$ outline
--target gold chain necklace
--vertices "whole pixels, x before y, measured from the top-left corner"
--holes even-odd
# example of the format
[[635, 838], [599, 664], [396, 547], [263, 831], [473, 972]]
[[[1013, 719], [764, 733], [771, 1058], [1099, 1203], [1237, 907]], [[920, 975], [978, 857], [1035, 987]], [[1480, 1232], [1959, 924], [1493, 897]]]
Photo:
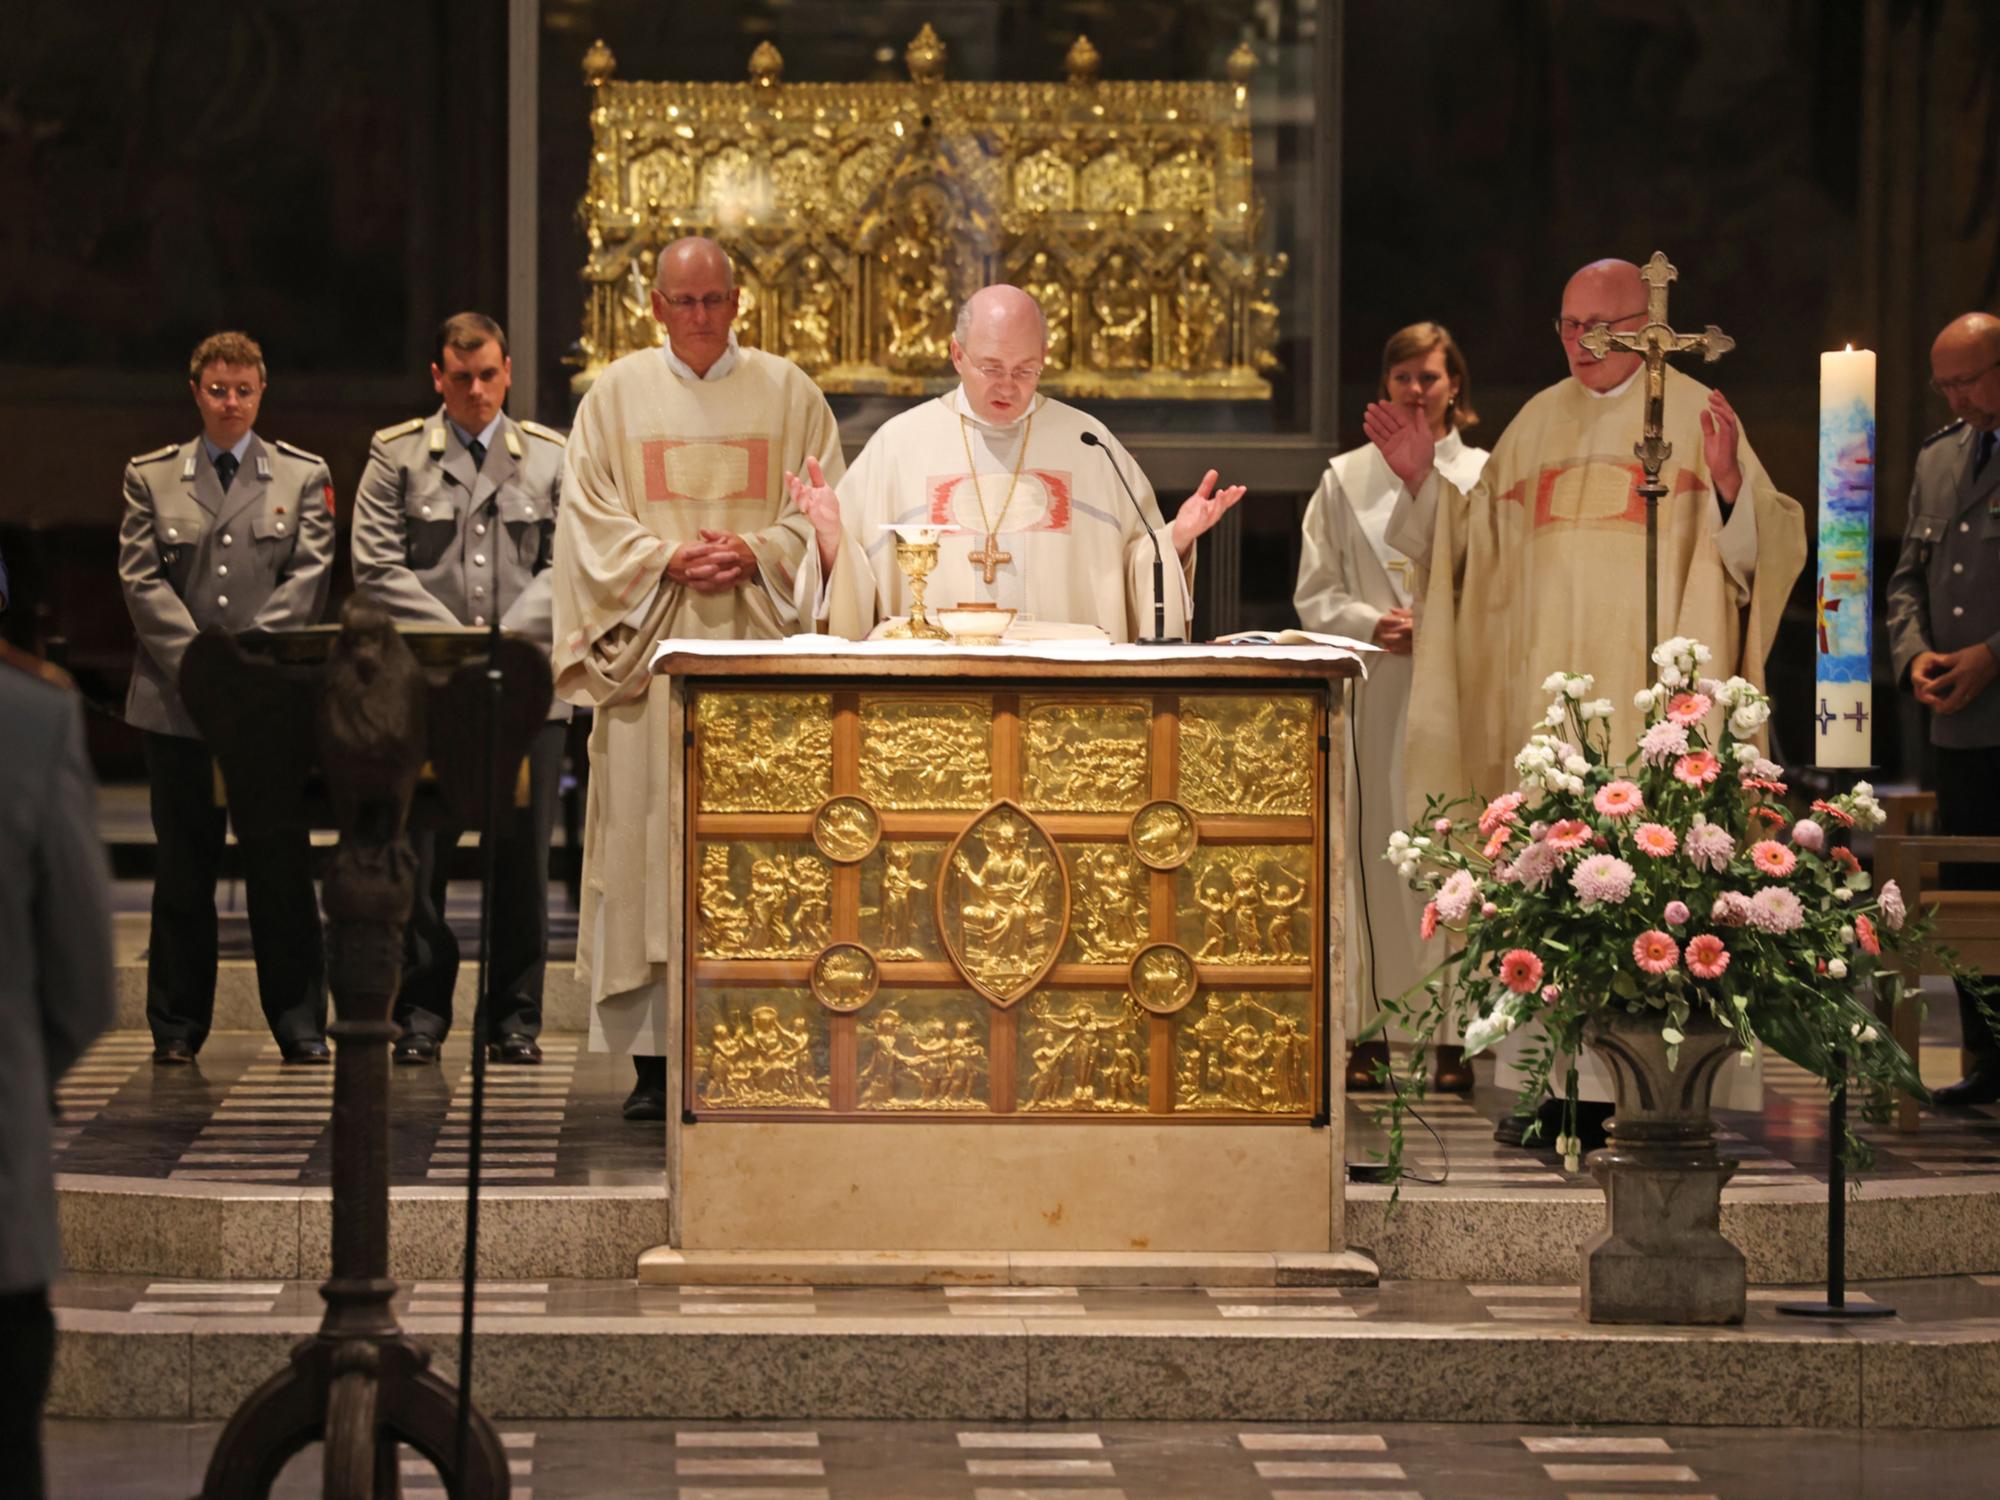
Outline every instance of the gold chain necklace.
[[999, 550], [997, 537], [1012, 502], [1029, 448], [1034, 412], [1032, 406], [1025, 422], [1021, 447], [997, 521], [989, 520], [977, 469], [970, 445], [967, 418], [958, 412], [962, 443], [967, 460], [970, 481], [986, 536], [984, 547], [968, 554], [968, 560], [982, 568], [984, 582], [990, 585], [995, 582], [999, 565], [1013, 561], [1012, 554]]

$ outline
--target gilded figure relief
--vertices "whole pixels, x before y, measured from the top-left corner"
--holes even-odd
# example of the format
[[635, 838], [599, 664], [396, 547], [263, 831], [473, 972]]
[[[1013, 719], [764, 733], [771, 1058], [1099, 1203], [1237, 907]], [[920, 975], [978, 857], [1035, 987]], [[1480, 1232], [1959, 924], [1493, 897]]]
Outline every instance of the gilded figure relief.
[[1176, 1102], [1181, 1110], [1236, 1111], [1270, 1114], [1310, 1112], [1314, 1108], [1311, 1030], [1303, 992], [1297, 995], [1264, 996], [1209, 994], [1204, 1001], [1181, 1012], [1176, 1023]]
[[697, 882], [698, 954], [705, 959], [803, 957], [815, 952], [831, 938], [831, 871], [825, 860], [809, 844], [744, 842], [728, 844], [704, 843]]
[[830, 699], [825, 692], [724, 692], [699, 693], [695, 715], [699, 770], [699, 809], [704, 812], [806, 812], [814, 810], [830, 794], [832, 745]]
[[1065, 844], [1064, 850], [1071, 867], [1071, 922], [1063, 961], [1096, 964], [1126, 962], [1145, 939], [1149, 924], [1150, 879], [1130, 848], [1116, 844]]
[[967, 827], [946, 854], [938, 895], [940, 931], [949, 956], [975, 988], [999, 1004], [1010, 1004], [1028, 991], [1051, 967], [1060, 945], [1068, 904], [1067, 878], [1060, 857], [1045, 831], [1019, 808], [1003, 800]]
[[1139, 1112], [1148, 1107], [1148, 1035], [1144, 1014], [1128, 995], [1042, 994], [1030, 1002], [1018, 1037], [1018, 1108], [1025, 1112]]
[[1151, 708], [1145, 701], [1093, 702], [1071, 698], [1023, 702], [1025, 802], [1035, 808], [1069, 811], [1128, 811], [1145, 801], [1150, 771]]
[[885, 287], [884, 298], [887, 326], [884, 362], [892, 371], [929, 372], [948, 366], [950, 341], [958, 299], [948, 271], [952, 261], [944, 227], [950, 209], [941, 190], [925, 185], [910, 193], [895, 228], [877, 252]]
[[1184, 263], [1177, 278], [1177, 318], [1175, 330], [1176, 364], [1182, 369], [1199, 372], [1226, 367], [1229, 361], [1229, 312], [1226, 296], [1213, 278], [1209, 257], [1198, 251]]
[[1192, 1000], [1198, 986], [1198, 971], [1194, 959], [1179, 945], [1160, 943], [1148, 946], [1134, 955], [1130, 967], [1130, 989], [1137, 1002], [1150, 1013], [1164, 1015], [1176, 1013]]
[[1114, 251], [1105, 261], [1090, 289], [1090, 306], [1093, 324], [1089, 339], [1090, 360], [1094, 367], [1109, 371], [1140, 370], [1152, 364], [1151, 325], [1151, 295], [1146, 281], [1125, 251]]
[[979, 808], [991, 800], [990, 705], [984, 700], [864, 697], [861, 707], [861, 794], [880, 808], [896, 810]]
[[858, 1054], [857, 1107], [866, 1111], [983, 1111], [988, 1109], [989, 1056], [986, 1033], [991, 1009], [981, 1000], [961, 994], [899, 992], [885, 996], [857, 1020]]
[[1234, 846], [1206, 846], [1185, 866], [1176, 884], [1180, 907], [1177, 922], [1181, 939], [1202, 962], [1245, 964], [1304, 964], [1310, 962], [1305, 929], [1310, 913], [1306, 898], [1310, 888], [1306, 873], [1309, 845]]
[[1302, 697], [1263, 698], [1246, 695], [1190, 696], [1182, 700], [1180, 724], [1180, 799], [1199, 814], [1310, 814], [1315, 765], [1313, 700]]
[[701, 992], [695, 1007], [693, 1089], [697, 1108], [713, 1110], [746, 1109], [828, 1109], [830, 1101], [827, 1034], [822, 1020], [807, 996], [783, 992], [746, 991], [737, 993]]
[[860, 930], [882, 961], [916, 961], [943, 957], [937, 933], [933, 894], [944, 843], [886, 841], [862, 864]]
[[801, 257], [784, 292], [784, 309], [780, 343], [783, 354], [809, 372], [820, 371], [835, 363], [839, 316], [839, 289], [824, 259], [815, 253]]
[[1048, 351], [1044, 367], [1046, 372], [1058, 372], [1068, 369], [1072, 362], [1073, 297], [1067, 280], [1046, 250], [1037, 249], [1016, 275], [1018, 285], [1036, 300], [1048, 324]]
[[1190, 858], [1198, 844], [1198, 825], [1186, 807], [1170, 799], [1148, 803], [1135, 814], [1130, 825], [1129, 840], [1137, 858], [1150, 869], [1175, 870]]
[[843, 864], [858, 863], [873, 850], [880, 837], [880, 819], [874, 807], [862, 798], [841, 795], [824, 803], [815, 816], [812, 832], [815, 844], [833, 862]]
[[809, 977], [809, 986], [815, 998], [829, 1010], [840, 1013], [857, 1011], [873, 997], [879, 982], [879, 972], [873, 955], [862, 945], [842, 942], [829, 945], [816, 958]]

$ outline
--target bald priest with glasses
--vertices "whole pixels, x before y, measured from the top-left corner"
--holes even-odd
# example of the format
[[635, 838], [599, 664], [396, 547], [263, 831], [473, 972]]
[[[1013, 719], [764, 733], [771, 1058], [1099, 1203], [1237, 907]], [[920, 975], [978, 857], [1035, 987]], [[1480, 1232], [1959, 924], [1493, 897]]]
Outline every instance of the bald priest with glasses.
[[[1612, 709], [1611, 745], [1630, 746], [1642, 722], [1633, 697], [1650, 679], [1644, 603], [1646, 516], [1634, 446], [1643, 431], [1645, 391], [1640, 355], [1613, 350], [1600, 360], [1578, 342], [1593, 325], [1634, 332], [1645, 325], [1648, 292], [1636, 265], [1604, 259], [1577, 270], [1565, 289], [1556, 325], [1569, 376], [1532, 397], [1502, 434], [1476, 485], [1459, 490], [1434, 465], [1434, 439], [1421, 413], [1383, 401], [1370, 406], [1363, 425], [1403, 487], [1388, 523], [1388, 540], [1413, 561], [1420, 596], [1404, 781], [1419, 813], [1425, 793], [1501, 795], [1517, 783], [1512, 759], [1548, 707], [1543, 680], [1556, 669], [1589, 673]], [[1659, 478], [1668, 491], [1659, 511], [1659, 634], [1700, 639], [1715, 653], [1709, 669], [1717, 679], [1737, 674], [1760, 684], [1783, 606], [1806, 556], [1802, 509], [1770, 482], [1725, 396], [1668, 367], [1663, 432], [1673, 451]]]
[[836, 489], [816, 466], [787, 477], [794, 501], [812, 524], [815, 542], [802, 559], [796, 600], [801, 621], [834, 635], [862, 639], [880, 620], [907, 613], [910, 602], [887, 525], [949, 525], [926, 596], [932, 606], [991, 602], [1039, 623], [1095, 626], [1116, 642], [1153, 634], [1155, 557], [1163, 561], [1166, 636], [1186, 635], [1196, 539], [1243, 496], [1243, 486], [1219, 487], [1213, 470], [1167, 524], [1142, 471], [1100, 421], [1036, 391], [1047, 356], [1047, 321], [1035, 300], [1017, 287], [996, 284], [974, 294], [961, 309], [950, 348], [960, 386], [897, 416], [879, 428]]

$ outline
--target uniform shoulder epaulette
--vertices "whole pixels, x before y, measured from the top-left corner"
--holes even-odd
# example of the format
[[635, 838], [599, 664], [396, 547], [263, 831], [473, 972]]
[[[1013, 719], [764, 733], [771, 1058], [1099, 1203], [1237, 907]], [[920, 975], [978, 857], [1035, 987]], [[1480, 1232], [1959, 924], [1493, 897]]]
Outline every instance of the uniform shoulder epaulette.
[[566, 434], [560, 431], [531, 420], [520, 420], [516, 423], [521, 429], [531, 435], [554, 443], [562, 447], [566, 442]]
[[1925, 447], [1961, 429], [1964, 425], [1963, 418], [1947, 424], [1924, 439], [1919, 447]]
[[168, 444], [158, 449], [132, 456], [128, 462], [135, 465], [147, 464], [173, 456], [179, 451], [179, 444]]
[[274, 446], [289, 456], [310, 462], [323, 464], [325, 460], [321, 456], [303, 449], [284, 440], [275, 440]]
[[423, 427], [427, 419], [423, 417], [416, 417], [374, 432], [374, 440], [388, 442], [417, 431]]

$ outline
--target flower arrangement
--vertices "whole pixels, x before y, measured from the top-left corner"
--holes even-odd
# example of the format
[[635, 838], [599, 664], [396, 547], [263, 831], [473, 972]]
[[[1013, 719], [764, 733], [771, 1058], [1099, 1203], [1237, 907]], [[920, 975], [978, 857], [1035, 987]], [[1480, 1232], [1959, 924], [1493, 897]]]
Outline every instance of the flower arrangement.
[[[1592, 698], [1592, 677], [1559, 671], [1542, 684], [1553, 697], [1545, 718], [1514, 760], [1520, 787], [1490, 801], [1430, 799], [1421, 825], [1393, 835], [1385, 858], [1425, 894], [1423, 933], [1449, 932], [1454, 950], [1421, 986], [1384, 1004], [1381, 1022], [1406, 1026], [1417, 1041], [1412, 1093], [1421, 1098], [1424, 1050], [1448, 1015], [1461, 1023], [1468, 1057], [1523, 1027], [1539, 1027], [1543, 1040], [1526, 1049], [1523, 1108], [1542, 1098], [1557, 1058], [1577, 1056], [1588, 1021], [1615, 1013], [1656, 1017], [1673, 1066], [1689, 1027], [1705, 1018], [1731, 1031], [1746, 1060], [1763, 1044], [1838, 1087], [1853, 1079], [1883, 1102], [1893, 1088], [1924, 1094], [1913, 1063], [1855, 994], [1880, 965], [1884, 948], [1926, 942], [1927, 924], [1912, 920], [1893, 880], [1878, 890], [1840, 836], [1881, 825], [1884, 815], [1867, 782], [1792, 816], [1782, 772], [1754, 741], [1771, 714], [1767, 696], [1744, 678], [1707, 678], [1708, 647], [1675, 637], [1652, 652], [1658, 679], [1635, 696], [1645, 726], [1625, 760], [1610, 757], [1610, 700]], [[1555, 1143], [1573, 1172], [1578, 1164], [1575, 1062], [1565, 1078], [1564, 1130]], [[1389, 1103], [1391, 1181], [1399, 1175], [1405, 1094], [1399, 1086]], [[1852, 1136], [1845, 1149], [1866, 1158]]]

